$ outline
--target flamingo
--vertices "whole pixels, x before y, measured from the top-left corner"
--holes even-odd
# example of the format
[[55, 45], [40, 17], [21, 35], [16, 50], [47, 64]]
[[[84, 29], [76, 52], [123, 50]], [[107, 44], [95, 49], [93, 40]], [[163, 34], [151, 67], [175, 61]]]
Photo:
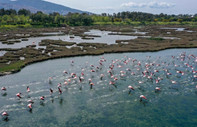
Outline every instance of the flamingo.
[[45, 98], [46, 97], [42, 96], [41, 95], [40, 100], [45, 100]]
[[144, 100], [148, 100], [147, 99], [144, 95], [140, 95], [140, 102]]
[[8, 121], [8, 116], [10, 115], [6, 112], [4, 112], [3, 111], [2, 116], [5, 121]]
[[63, 72], [64, 74], [68, 74], [68, 73], [65, 69]]
[[160, 83], [159, 82], [158, 78], [157, 80], [156, 78], [156, 84]]
[[88, 79], [89, 83], [89, 85], [92, 81], [92, 79]]
[[135, 90], [132, 86], [128, 86], [129, 89]]
[[29, 100], [26, 102], [31, 103], [33, 104], [35, 102], [33, 100]]
[[84, 72], [81, 72], [81, 76], [84, 76]]
[[131, 86], [128, 86], [129, 90], [129, 95], [132, 91], [136, 90]]
[[110, 80], [109, 84], [115, 86], [113, 87], [117, 88], [117, 85], [116, 87], [115, 82], [111, 81]]
[[17, 93], [16, 95], [19, 99], [22, 98], [21, 95], [23, 93]]
[[27, 88], [27, 92], [30, 92], [30, 89], [28, 85]]
[[155, 90], [155, 92], [160, 92], [162, 90], [158, 87], [156, 87]]
[[62, 94], [62, 89], [61, 91], [60, 87], [58, 87], [59, 94]]
[[119, 79], [116, 77], [114, 77], [114, 81], [117, 81]]
[[6, 87], [2, 87], [1, 89], [2, 91], [6, 91], [7, 90]]
[[90, 89], [92, 89], [94, 84], [95, 83], [90, 83]]
[[29, 103], [27, 106], [29, 109], [30, 110], [32, 110], [32, 103]]
[[101, 74], [100, 76], [100, 80], [102, 80], [104, 76], [104, 74]]
[[167, 75], [173, 75], [171, 73], [167, 73]]
[[61, 83], [58, 83], [58, 87], [61, 87], [62, 86]]
[[74, 62], [75, 61], [71, 60], [71, 66], [74, 66]]
[[50, 89], [50, 94], [53, 94], [53, 89], [50, 88], [49, 91]]
[[6, 112], [4, 112], [3, 111], [2, 116], [8, 116], [10, 115]]

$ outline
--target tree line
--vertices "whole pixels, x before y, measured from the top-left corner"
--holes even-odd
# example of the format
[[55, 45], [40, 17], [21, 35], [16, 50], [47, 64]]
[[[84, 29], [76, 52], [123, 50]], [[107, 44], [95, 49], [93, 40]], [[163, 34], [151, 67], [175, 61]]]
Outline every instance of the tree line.
[[134, 21], [155, 21], [153, 22], [157, 21], [170, 22], [182, 20], [183, 21], [192, 21], [196, 22], [197, 20], [197, 14], [193, 15], [185, 14], [173, 15], [175, 14], [170, 15], [164, 14], [163, 13], [159, 14], [155, 14], [139, 12], [130, 12], [126, 11], [128, 12], [121, 12], [112, 14], [112, 15], [104, 13], [100, 15], [103, 16], [107, 16], [113, 18], [113, 20], [118, 20], [116, 19], [123, 20], [128, 19]]
[[17, 11], [12, 9], [4, 10], [6, 9], [0, 9], [0, 25], [22, 25], [29, 24], [34, 26], [38, 26], [49, 27], [53, 26], [55, 27], [68, 25], [71, 26], [88, 26], [93, 24], [93, 19], [92, 21], [91, 15], [84, 13], [81, 14], [77, 13], [69, 13], [66, 15], [60, 15], [59, 13], [55, 12], [50, 14], [46, 14], [40, 11], [36, 12], [37, 13], [32, 13], [28, 10], [24, 9], [21, 9]]
[[0, 25], [23, 25], [28, 24], [32, 26], [54, 27], [61, 26], [67, 26], [65, 25], [74, 26], [88, 26], [99, 22], [100, 23], [107, 23], [105, 22], [112, 23], [123, 23], [128, 24], [132, 22], [142, 22], [140, 23], [147, 22], [197, 22], [197, 14], [193, 15], [185, 14], [186, 15], [179, 14], [181, 15], [169, 15], [161, 13], [162, 14], [154, 14], [139, 12], [122, 12], [111, 14], [104, 13], [99, 15], [82, 13], [83, 14], [75, 13], [69, 13], [66, 15], [62, 15], [56, 12], [50, 14], [46, 14], [40, 11], [33, 13], [28, 10], [24, 9], [21, 9], [17, 11], [13, 9], [0, 9]]

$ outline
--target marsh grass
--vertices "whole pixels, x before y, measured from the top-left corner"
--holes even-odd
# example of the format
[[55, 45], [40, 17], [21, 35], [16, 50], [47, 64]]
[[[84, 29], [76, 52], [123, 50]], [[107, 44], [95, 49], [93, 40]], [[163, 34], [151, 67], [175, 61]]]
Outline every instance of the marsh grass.
[[[2, 75], [6, 72], [18, 72], [23, 67], [29, 64], [50, 59], [66, 57], [80, 56], [87, 55], [100, 55], [106, 53], [112, 53], [135, 52], [151, 52], [175, 48], [197, 48], [196, 37], [196, 32], [190, 32], [192, 33], [182, 31], [177, 33], [174, 29], [165, 30], [160, 28], [167, 27], [181, 27], [176, 25], [168, 26], [142, 26], [138, 27], [128, 26], [118, 26], [114, 25], [102, 26], [97, 25], [99, 26], [69, 28], [55, 29], [56, 28], [34, 29], [24, 29], [27, 30], [23, 33], [27, 34], [28, 32], [35, 33], [42, 32], [57, 31], [64, 30], [64, 33], [68, 33], [72, 29], [72, 34], [83, 36], [84, 31], [87, 31], [91, 29], [98, 29], [106, 31], [118, 32], [122, 31], [131, 32], [134, 28], [140, 31], [147, 32], [146, 36], [152, 36], [149, 38], [139, 37], [133, 40], [116, 40], [116, 44], [98, 43], [80, 43], [78, 44], [74, 42], [67, 42], [60, 40], [43, 40], [38, 44], [41, 46], [46, 46], [46, 49], [36, 49], [31, 46], [25, 48], [17, 49], [0, 49], [4, 51], [8, 51], [4, 56], [0, 57], [0, 74]], [[167, 37], [165, 36], [176, 37], [181, 39], [164, 39], [160, 37]], [[184, 26], [188, 30], [197, 31], [195, 27]], [[21, 61], [19, 57], [24, 57], [26, 60]], [[9, 33], [13, 34], [13, 31], [10, 30], [5, 32]], [[74, 46], [68, 49], [66, 46]], [[127, 44], [123, 44], [122, 42], [127, 42]], [[22, 29], [19, 29], [21, 34]], [[168, 31], [172, 34], [167, 34]], [[10, 36], [11, 38], [16, 36]], [[12, 62], [6, 65], [10, 61]], [[44, 54], [42, 52], [45, 50]], [[52, 55], [47, 55], [50, 53]]]
[[15, 70], [19, 71], [25, 64], [25, 62], [23, 61], [18, 61], [14, 63], [12, 63], [9, 65], [2, 67], [0, 67], [0, 72], [4, 72], [17, 71]]

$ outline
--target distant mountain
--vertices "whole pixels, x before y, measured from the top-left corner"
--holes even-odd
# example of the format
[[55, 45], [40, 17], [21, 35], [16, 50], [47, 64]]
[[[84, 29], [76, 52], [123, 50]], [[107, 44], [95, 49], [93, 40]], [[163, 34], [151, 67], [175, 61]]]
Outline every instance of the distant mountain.
[[86, 12], [79, 10], [71, 8], [61, 5], [49, 2], [42, 0], [0, 0], [0, 8], [11, 9], [13, 9], [18, 10], [23, 8], [26, 9], [31, 10], [29, 11], [34, 12], [41, 11], [45, 13], [50, 13], [57, 12], [61, 14], [66, 14], [70, 12], [75, 13], [89, 13], [87, 12]]

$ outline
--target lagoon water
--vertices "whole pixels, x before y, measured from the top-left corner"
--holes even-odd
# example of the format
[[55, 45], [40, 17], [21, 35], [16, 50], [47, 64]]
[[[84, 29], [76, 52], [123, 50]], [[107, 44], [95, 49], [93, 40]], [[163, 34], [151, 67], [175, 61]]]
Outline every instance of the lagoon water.
[[0, 51], [0, 56], [2, 56], [8, 51]]
[[[0, 96], [0, 112], [7, 111], [9, 114], [9, 121], [4, 121], [0, 118], [0, 127], [28, 127], [32, 126], [37, 127], [85, 127], [101, 127], [103, 126], [108, 127], [121, 126], [125, 127], [136, 126], [162, 126], [179, 126], [192, 127], [196, 126], [197, 120], [197, 92], [196, 88], [197, 83], [197, 79], [192, 76], [196, 75], [192, 71], [191, 65], [195, 71], [197, 68], [197, 63], [196, 58], [192, 57], [190, 54], [197, 56], [197, 49], [172, 49], [158, 52], [136, 53], [108, 54], [97, 56], [87, 56], [50, 60], [30, 65], [24, 68], [21, 72], [14, 74], [0, 77], [0, 87], [6, 86], [7, 90], [7, 95]], [[149, 71], [153, 72], [156, 68], [159, 72], [155, 73], [154, 80], [148, 80], [147, 78], [143, 77], [142, 72], [146, 68], [143, 66], [154, 63], [154, 66], [150, 67]], [[108, 72], [110, 64], [114, 62], [113, 76], [118, 78], [118, 80], [114, 81], [117, 88], [108, 83], [114, 79], [110, 77]], [[77, 77], [81, 75], [83, 71], [85, 80], [81, 83], [77, 80], [69, 78], [71, 73], [76, 73]], [[29, 112], [27, 106], [29, 98], [34, 101], [32, 112]], [[57, 83], [62, 83], [63, 94], [59, 95], [57, 87]], [[132, 94], [128, 94], [128, 87], [130, 84], [136, 89]], [[140, 102], [139, 96], [143, 94], [147, 97], [147, 102]], [[18, 100], [15, 93], [22, 92], [22, 99]], [[94, 85], [91, 90], [88, 81], [90, 77]], [[39, 96], [44, 96], [46, 97], [43, 103], [40, 103]], [[157, 84], [153, 81], [158, 77], [163, 79]], [[155, 87], [157, 86], [161, 88], [161, 92], [155, 93]], [[181, 57], [183, 52], [186, 52], [184, 61], [181, 61]], [[173, 75], [166, 76], [165, 68]], [[176, 73], [177, 70], [184, 72], [184, 76]], [[28, 85], [31, 91], [28, 94], [25, 90]], [[48, 78], [52, 76], [52, 84], [49, 84]], [[49, 89], [51, 87], [54, 91], [53, 95], [50, 94]], [[103, 80], [100, 80], [100, 74], [105, 74]], [[64, 80], [70, 83], [66, 87], [64, 84]], [[124, 71], [124, 76], [120, 76], [120, 71]], [[99, 65], [99, 60], [103, 60], [102, 65]], [[73, 65], [71, 65], [71, 61], [75, 61]], [[141, 66], [140, 68], [138, 64], [140, 60]], [[93, 68], [96, 72], [90, 72]], [[176, 84], [172, 84], [172, 81], [176, 81]], [[67, 70], [68, 74], [62, 73]], [[136, 75], [131, 75], [133, 71]], [[174, 60], [171, 56], [175, 56]], [[99, 69], [95, 69], [98, 65]], [[186, 63], [191, 66], [186, 66]], [[140, 85], [139, 81], [143, 82]], [[127, 68], [131, 69], [129, 72]], [[71, 79], [71, 82], [67, 80]]]
[[[44, 46], [39, 46], [39, 42], [46, 39], [56, 40], [60, 40], [69, 42], [84, 43], [84, 42], [91, 43], [100, 43], [115, 44], [116, 40], [126, 40], [135, 39], [138, 37], [136, 36], [118, 35], [107, 35], [112, 32], [111, 31], [107, 31], [93, 30], [88, 31], [90, 32], [86, 32], [83, 34], [90, 35], [98, 35], [101, 37], [94, 37], [94, 39], [83, 39], [79, 36], [72, 36], [75, 38], [70, 38], [70, 35], [62, 35], [62, 33], [59, 33], [60, 34], [59, 36], [58, 33], [48, 33], [50, 36], [38, 37], [32, 37], [28, 38], [28, 41], [21, 41], [20, 43], [16, 43], [12, 45], [2, 44], [0, 41], [0, 48], [11, 48], [15, 49], [18, 48], [22, 48], [33, 44], [33, 41], [36, 46], [36, 48], [44, 48]], [[43, 33], [43, 35], [46, 34], [47, 34], [47, 33]], [[54, 34], [58, 34], [56, 35]]]

